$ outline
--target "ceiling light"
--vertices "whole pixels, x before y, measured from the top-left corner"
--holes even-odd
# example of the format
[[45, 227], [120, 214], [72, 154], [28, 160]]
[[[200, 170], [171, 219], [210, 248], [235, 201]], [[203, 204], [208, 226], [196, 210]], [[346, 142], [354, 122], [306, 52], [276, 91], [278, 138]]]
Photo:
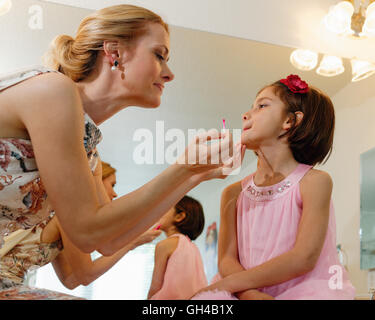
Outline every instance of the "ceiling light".
[[365, 79], [369, 77], [375, 73], [375, 64], [365, 61], [364, 61], [353, 59], [352, 61], [351, 59], [352, 71], [352, 76], [353, 74], [352, 82], [356, 82]]
[[324, 22], [328, 30], [334, 33], [339, 34], [348, 34], [352, 33], [351, 28], [351, 18], [354, 12], [354, 8], [352, 4], [348, 1], [341, 1], [336, 5], [331, 7], [328, 14], [325, 17]]
[[322, 60], [319, 67], [316, 72], [320, 75], [328, 77], [330, 77], [338, 75], [344, 72], [344, 68], [343, 63], [341, 58], [334, 56], [325, 55]]
[[292, 52], [292, 53], [290, 57], [290, 61], [292, 65], [299, 69], [304, 71], [308, 71], [313, 69], [317, 66], [318, 60], [318, 54], [309, 50], [297, 49]]
[[375, 2], [374, 2], [367, 8], [366, 13], [366, 19], [363, 28], [363, 33], [366, 35], [375, 36]]
[[12, 4], [11, 0], [0, 0], [0, 16], [6, 14], [11, 8]]

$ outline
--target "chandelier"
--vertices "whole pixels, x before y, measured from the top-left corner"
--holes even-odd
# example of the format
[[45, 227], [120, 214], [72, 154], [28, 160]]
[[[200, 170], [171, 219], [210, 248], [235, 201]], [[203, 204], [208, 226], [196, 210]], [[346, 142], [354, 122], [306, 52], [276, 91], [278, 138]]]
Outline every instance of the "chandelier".
[[325, 16], [324, 21], [325, 26], [329, 31], [339, 35], [357, 38], [370, 37], [375, 37], [375, 0], [348, 0], [346, 1], [341, 1], [330, 8], [328, 14]]

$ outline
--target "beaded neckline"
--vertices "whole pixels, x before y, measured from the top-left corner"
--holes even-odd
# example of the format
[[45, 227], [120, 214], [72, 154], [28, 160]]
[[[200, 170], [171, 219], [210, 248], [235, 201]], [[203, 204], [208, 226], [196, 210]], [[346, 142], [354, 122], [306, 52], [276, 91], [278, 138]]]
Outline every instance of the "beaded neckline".
[[249, 182], [245, 189], [247, 196], [254, 200], [259, 201], [263, 201], [272, 200], [281, 196], [287, 193], [295, 183], [294, 177], [299, 170], [302, 164], [299, 164], [294, 171], [285, 178], [285, 179], [278, 183], [270, 186], [256, 186], [254, 182], [254, 177], [255, 173], [253, 173]]

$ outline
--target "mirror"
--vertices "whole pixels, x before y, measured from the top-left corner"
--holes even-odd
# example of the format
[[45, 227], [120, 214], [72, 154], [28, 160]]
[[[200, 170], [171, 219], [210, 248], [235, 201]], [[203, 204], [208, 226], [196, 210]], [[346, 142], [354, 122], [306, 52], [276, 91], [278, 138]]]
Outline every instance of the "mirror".
[[[325, 169], [331, 174], [334, 182], [334, 202], [340, 214], [336, 214], [338, 243], [342, 243], [349, 256], [349, 267], [353, 284], [363, 283], [363, 274], [359, 274], [359, 263], [355, 259], [359, 252], [357, 217], [357, 203], [352, 201], [348, 207], [346, 200], [359, 190], [359, 184], [355, 182], [350, 193], [339, 186], [345, 184], [340, 179], [347, 171], [341, 160], [352, 161], [347, 152], [347, 136], [351, 137], [350, 145], [357, 148], [351, 154], [356, 157], [375, 141], [375, 137], [366, 134], [373, 125], [356, 118], [361, 125], [355, 130], [346, 130], [346, 126], [351, 125], [353, 105], [359, 108], [373, 95], [367, 87], [375, 86], [374, 77], [355, 85], [350, 85], [351, 77], [349, 61], [344, 59], [345, 73], [333, 78], [320, 77], [313, 71], [306, 72], [295, 69], [288, 60], [294, 48], [280, 46], [178, 27], [171, 25], [171, 57], [169, 65], [176, 77], [174, 81], [166, 85], [161, 106], [156, 109], [127, 108], [100, 126], [104, 138], [98, 147], [102, 160], [110, 163], [117, 171], [116, 193], [120, 196], [133, 191], [152, 179], [168, 166], [165, 159], [158, 162], [157, 150], [165, 151], [175, 140], [177, 136], [167, 135], [177, 128], [187, 143], [189, 129], [221, 129], [222, 118], [226, 118], [226, 127], [230, 129], [241, 129], [241, 115], [249, 109], [259, 89], [266, 85], [290, 74], [298, 74], [310, 84], [322, 89], [337, 102], [338, 125], [336, 149]], [[73, 36], [81, 20], [92, 11], [42, 1], [18, 0], [13, 2], [12, 10], [0, 18], [0, 37], [3, 43], [0, 64], [0, 73], [6, 73], [29, 65], [40, 64], [40, 59], [55, 35], [66, 34]], [[91, 299], [145, 299], [152, 276], [154, 246], [162, 237], [152, 243], [138, 248], [128, 254], [115, 266], [91, 285], [70, 291], [60, 284], [50, 265], [42, 268], [34, 279], [34, 285]], [[208, 280], [216, 273], [217, 267], [211, 265], [217, 251], [212, 246], [212, 226], [220, 226], [220, 197], [223, 189], [253, 172], [256, 167], [256, 159], [252, 152], [247, 152], [240, 174], [226, 179], [205, 182], [188, 193], [202, 203], [206, 218], [204, 231], [196, 241], [205, 263]], [[374, 266], [375, 258], [368, 259], [364, 257], [370, 231], [374, 234], [375, 214], [367, 213], [375, 210], [375, 203], [370, 192], [375, 186], [370, 184], [370, 154], [375, 162], [375, 152], [361, 156], [363, 174], [362, 181], [364, 193], [361, 192], [361, 214], [362, 244], [361, 267]], [[153, 149], [151, 164], [134, 163], [134, 151], [141, 142], [135, 139], [135, 132], [144, 129], [151, 133]], [[163, 134], [156, 130], [157, 124], [163, 127]], [[358, 173], [354, 171], [351, 178], [357, 181]], [[370, 115], [365, 115], [366, 120], [375, 119]], [[363, 293], [367, 290], [363, 287], [359, 287]], [[361, 138], [362, 145], [356, 143]], [[355, 110], [355, 116], [361, 115]], [[357, 130], [360, 138], [356, 138]]]
[[375, 268], [375, 199], [374, 195], [375, 185], [375, 148], [366, 152], [361, 155], [361, 180], [360, 203], [360, 236], [361, 242], [360, 263], [361, 269], [371, 269]]

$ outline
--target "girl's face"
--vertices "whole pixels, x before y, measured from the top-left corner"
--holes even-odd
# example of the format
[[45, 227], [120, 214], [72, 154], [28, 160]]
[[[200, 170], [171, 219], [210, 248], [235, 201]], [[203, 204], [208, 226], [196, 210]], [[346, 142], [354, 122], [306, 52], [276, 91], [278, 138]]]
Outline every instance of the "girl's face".
[[241, 142], [246, 145], [248, 149], [257, 150], [262, 146], [266, 146], [274, 145], [280, 135], [286, 132], [291, 126], [289, 119], [286, 113], [286, 107], [279, 97], [275, 95], [272, 87], [268, 87], [259, 93], [251, 109], [244, 114], [242, 118], [243, 122], [242, 129]]
[[161, 24], [151, 23], [148, 26], [148, 32], [136, 41], [131, 48], [125, 49], [119, 51], [121, 55], [120, 62], [120, 71], [123, 67], [123, 75], [120, 81], [125, 90], [127, 101], [131, 101], [134, 105], [143, 107], [154, 108], [159, 106], [161, 102], [161, 96], [166, 83], [173, 80], [174, 76], [167, 64], [169, 57], [169, 35]]
[[108, 195], [112, 202], [113, 198], [114, 198], [118, 197], [117, 196], [116, 192], [114, 191], [114, 187], [116, 184], [116, 178], [115, 174], [113, 174], [102, 180], [106, 191]]

